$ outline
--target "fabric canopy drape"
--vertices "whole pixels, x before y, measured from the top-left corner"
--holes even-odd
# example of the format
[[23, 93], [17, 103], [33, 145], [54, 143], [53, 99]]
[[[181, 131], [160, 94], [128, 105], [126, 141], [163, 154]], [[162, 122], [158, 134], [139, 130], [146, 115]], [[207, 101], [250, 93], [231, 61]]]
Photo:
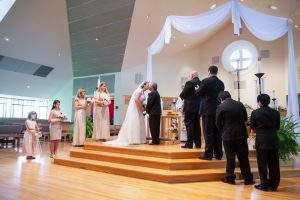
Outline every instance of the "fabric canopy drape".
[[297, 91], [295, 62], [293, 36], [293, 22], [289, 19], [267, 15], [252, 9], [236, 1], [231, 1], [208, 12], [193, 16], [174, 16], [172, 15], [167, 17], [163, 28], [158, 36], [152, 44], [148, 48], [147, 75], [147, 80], [152, 82], [152, 59], [153, 55], [157, 54], [163, 49], [164, 45], [169, 43], [172, 35], [172, 26], [179, 31], [187, 34], [200, 32], [208, 28], [216, 26], [226, 18], [231, 12], [232, 22], [234, 26], [234, 34], [240, 35], [241, 23], [241, 18], [251, 33], [259, 39], [266, 41], [272, 41], [277, 39], [288, 33], [288, 116], [292, 116], [295, 121], [299, 122], [299, 111]]

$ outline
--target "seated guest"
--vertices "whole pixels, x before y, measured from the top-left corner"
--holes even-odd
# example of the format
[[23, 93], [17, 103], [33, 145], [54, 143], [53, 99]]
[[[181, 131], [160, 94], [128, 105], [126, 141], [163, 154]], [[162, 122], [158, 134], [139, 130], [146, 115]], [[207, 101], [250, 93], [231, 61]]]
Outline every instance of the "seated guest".
[[[269, 95], [265, 94], [261, 94], [257, 97], [257, 101], [260, 108], [252, 112], [251, 117], [251, 128], [256, 131], [255, 145], [256, 149], [257, 160], [260, 179], [261, 183], [255, 186], [255, 188], [261, 190], [268, 191], [269, 187], [272, 191], [276, 191], [280, 181], [279, 155], [278, 154], [279, 143], [277, 133], [277, 131], [280, 127], [280, 116], [279, 112], [269, 107], [270, 99]], [[269, 180], [268, 178], [267, 173], [269, 170]]]
[[247, 113], [245, 108], [243, 104], [232, 99], [230, 93], [227, 91], [223, 91], [218, 94], [218, 99], [220, 99], [221, 104], [217, 107], [216, 114], [216, 125], [222, 135], [223, 144], [227, 160], [226, 167], [226, 175], [224, 179], [222, 179], [223, 182], [231, 184], [235, 184], [235, 176], [234, 172], [235, 168], [235, 160], [236, 154], [239, 161], [240, 169], [246, 185], [254, 184], [253, 177], [251, 172], [250, 167], [248, 156], [248, 146], [247, 139], [248, 135], [246, 129], [245, 123], [247, 120]]
[[26, 128], [26, 130], [24, 134], [23, 153], [25, 156], [26, 154], [26, 159], [35, 159], [34, 155], [37, 155], [41, 153], [41, 149], [37, 133], [39, 129], [39, 127], [36, 122], [37, 117], [37, 113], [33, 111], [28, 114], [28, 118], [25, 122]]

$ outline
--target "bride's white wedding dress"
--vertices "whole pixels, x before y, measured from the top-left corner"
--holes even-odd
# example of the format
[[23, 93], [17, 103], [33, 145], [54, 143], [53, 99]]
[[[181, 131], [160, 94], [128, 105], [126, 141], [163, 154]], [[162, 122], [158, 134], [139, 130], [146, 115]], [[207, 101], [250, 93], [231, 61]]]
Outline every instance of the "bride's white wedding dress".
[[106, 144], [120, 145], [125, 146], [132, 144], [144, 144], [146, 141], [146, 131], [144, 118], [143, 113], [139, 112], [135, 102], [135, 98], [139, 96], [139, 100], [142, 105], [145, 100], [145, 96], [143, 94], [143, 90], [140, 85], [134, 92], [131, 97], [128, 107], [126, 115], [123, 123], [119, 132], [118, 137], [116, 140], [106, 142]]

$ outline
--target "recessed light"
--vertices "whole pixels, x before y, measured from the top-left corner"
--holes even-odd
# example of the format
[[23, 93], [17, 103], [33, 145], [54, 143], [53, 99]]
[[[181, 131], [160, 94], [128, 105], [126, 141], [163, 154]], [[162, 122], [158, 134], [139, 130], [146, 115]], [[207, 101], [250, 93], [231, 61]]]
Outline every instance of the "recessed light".
[[149, 19], [151, 17], [148, 15], [147, 14], [146, 19]]
[[11, 40], [7, 37], [4, 37], [4, 40], [8, 42], [9, 41]]
[[30, 85], [25, 86], [27, 87], [28, 90], [30, 87]]
[[95, 40], [98, 41], [100, 39], [96, 37]]
[[269, 8], [273, 10], [278, 10], [278, 7], [274, 5], [270, 5]]
[[295, 29], [296, 28], [300, 27], [298, 25], [294, 25]]
[[213, 9], [218, 5], [216, 4], [212, 4], [214, 5], [211, 5], [210, 9], [212, 10]]

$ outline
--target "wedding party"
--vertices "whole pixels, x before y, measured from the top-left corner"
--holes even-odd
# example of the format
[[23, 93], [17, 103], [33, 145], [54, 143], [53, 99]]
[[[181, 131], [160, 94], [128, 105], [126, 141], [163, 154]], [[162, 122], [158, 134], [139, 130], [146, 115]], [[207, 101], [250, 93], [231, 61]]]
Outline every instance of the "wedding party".
[[0, 199], [212, 199], [298, 199], [300, 194], [300, 125], [299, 93], [300, 39], [300, 2], [296, 0], [279, 1], [237, 0], [152, 0], [55, 0], [51, 1], [25, 0], [1, 0], [0, 6]]

